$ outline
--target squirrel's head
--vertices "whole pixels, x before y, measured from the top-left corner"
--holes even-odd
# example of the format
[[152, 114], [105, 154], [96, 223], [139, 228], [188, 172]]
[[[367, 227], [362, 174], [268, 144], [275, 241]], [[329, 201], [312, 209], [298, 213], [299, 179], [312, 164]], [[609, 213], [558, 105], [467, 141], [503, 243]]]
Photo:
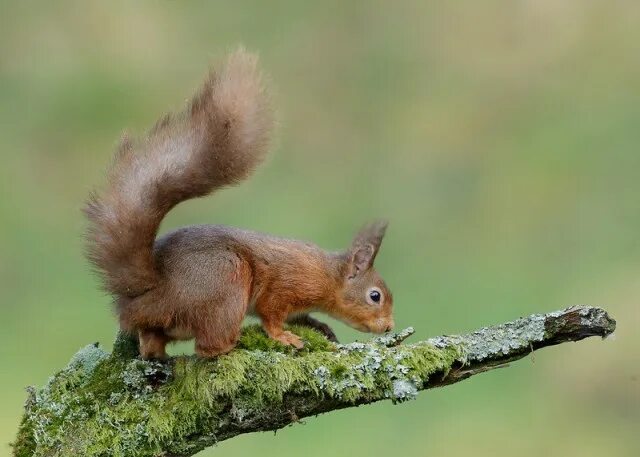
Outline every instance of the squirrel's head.
[[337, 298], [338, 305], [337, 313], [339, 318], [352, 327], [363, 332], [383, 333], [393, 329], [394, 323], [392, 313], [392, 295], [383, 280], [374, 268], [374, 262], [386, 230], [387, 223], [382, 221], [365, 226], [355, 237], [349, 250], [344, 254], [343, 287], [339, 290]]

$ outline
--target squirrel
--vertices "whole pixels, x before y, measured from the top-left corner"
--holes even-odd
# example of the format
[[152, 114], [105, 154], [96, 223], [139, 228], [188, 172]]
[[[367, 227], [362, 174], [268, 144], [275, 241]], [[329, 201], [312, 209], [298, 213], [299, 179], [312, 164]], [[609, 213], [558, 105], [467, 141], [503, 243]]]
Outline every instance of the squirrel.
[[386, 222], [376, 222], [364, 227], [355, 237], [349, 248], [341, 252], [328, 252], [312, 244], [220, 225], [199, 225], [180, 228], [156, 239], [162, 218], [179, 202], [206, 195], [247, 178], [266, 155], [274, 120], [256, 56], [241, 48], [229, 55], [221, 67], [211, 69], [203, 85], [181, 113], [162, 116], [145, 138], [134, 140], [123, 134], [102, 192], [91, 194], [84, 208], [88, 223], [86, 238], [88, 259], [102, 279], [104, 289], [113, 296], [121, 330], [139, 338], [141, 357], [145, 359], [166, 358], [165, 346], [171, 341], [194, 339], [196, 355], [213, 358], [236, 347], [245, 315], [258, 316], [266, 334], [272, 339], [299, 349], [303, 347], [302, 338], [283, 328], [285, 323], [295, 321], [317, 327], [333, 336], [329, 327], [308, 316], [309, 312], [323, 312], [361, 331], [382, 333], [393, 329], [392, 294], [373, 266], [386, 229]]

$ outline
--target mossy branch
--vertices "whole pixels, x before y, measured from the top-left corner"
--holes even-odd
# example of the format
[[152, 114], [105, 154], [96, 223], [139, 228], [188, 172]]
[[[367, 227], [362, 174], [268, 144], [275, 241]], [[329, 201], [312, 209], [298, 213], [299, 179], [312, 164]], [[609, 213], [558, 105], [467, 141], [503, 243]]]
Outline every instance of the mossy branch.
[[119, 334], [112, 354], [105, 353], [96, 345], [87, 346], [74, 356], [68, 366], [51, 378], [47, 385], [39, 389], [30, 388], [24, 415], [14, 447], [15, 456], [190, 456], [215, 443], [245, 433], [278, 429], [309, 416], [386, 399], [397, 402], [414, 398], [420, 390], [451, 384], [523, 357], [536, 349], [592, 336], [605, 337], [615, 330], [615, 321], [601, 308], [580, 306], [546, 314], [538, 314], [457, 336], [443, 336], [411, 344], [401, 343], [413, 333], [413, 329], [373, 339], [369, 342], [335, 345], [311, 329], [299, 327], [293, 329], [305, 339], [305, 349], [297, 351], [284, 347], [266, 337], [256, 325], [246, 328], [237, 349], [212, 361], [184, 355], [162, 363], [139, 360], [136, 343]]

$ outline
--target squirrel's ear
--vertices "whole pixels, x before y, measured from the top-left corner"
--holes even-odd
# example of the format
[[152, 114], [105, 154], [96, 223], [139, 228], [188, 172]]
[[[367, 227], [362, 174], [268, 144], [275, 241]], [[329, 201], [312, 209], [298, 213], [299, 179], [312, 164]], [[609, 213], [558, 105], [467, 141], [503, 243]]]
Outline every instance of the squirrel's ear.
[[388, 223], [385, 221], [377, 221], [362, 228], [355, 237], [352, 243], [350, 251], [350, 263], [348, 271], [348, 278], [351, 279], [355, 277], [360, 273], [370, 268], [373, 264], [385, 234]]

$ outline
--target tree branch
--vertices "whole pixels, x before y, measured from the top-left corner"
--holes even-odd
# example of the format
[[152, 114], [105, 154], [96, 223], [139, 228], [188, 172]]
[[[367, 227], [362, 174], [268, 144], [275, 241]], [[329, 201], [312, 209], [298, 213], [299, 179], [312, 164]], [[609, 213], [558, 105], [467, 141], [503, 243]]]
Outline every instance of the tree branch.
[[401, 343], [413, 333], [412, 329], [376, 338], [367, 343], [333, 344], [312, 330], [294, 326], [305, 342], [304, 350], [295, 351], [268, 339], [256, 325], [246, 328], [235, 351], [210, 361], [191, 356], [176, 357], [165, 362], [143, 361], [137, 358], [137, 343], [120, 334], [110, 355], [95, 344], [85, 347], [74, 356], [68, 366], [51, 378], [42, 389], [29, 388], [24, 415], [14, 447], [14, 454], [21, 457], [32, 456], [190, 456], [215, 443], [243, 433], [278, 429], [307, 417], [338, 409], [389, 399], [396, 403], [416, 397], [419, 390], [451, 384], [519, 359], [540, 348], [594, 336], [606, 337], [615, 330], [615, 321], [601, 308], [581, 306], [546, 314], [538, 314], [457, 336], [443, 336], [411, 344]]

